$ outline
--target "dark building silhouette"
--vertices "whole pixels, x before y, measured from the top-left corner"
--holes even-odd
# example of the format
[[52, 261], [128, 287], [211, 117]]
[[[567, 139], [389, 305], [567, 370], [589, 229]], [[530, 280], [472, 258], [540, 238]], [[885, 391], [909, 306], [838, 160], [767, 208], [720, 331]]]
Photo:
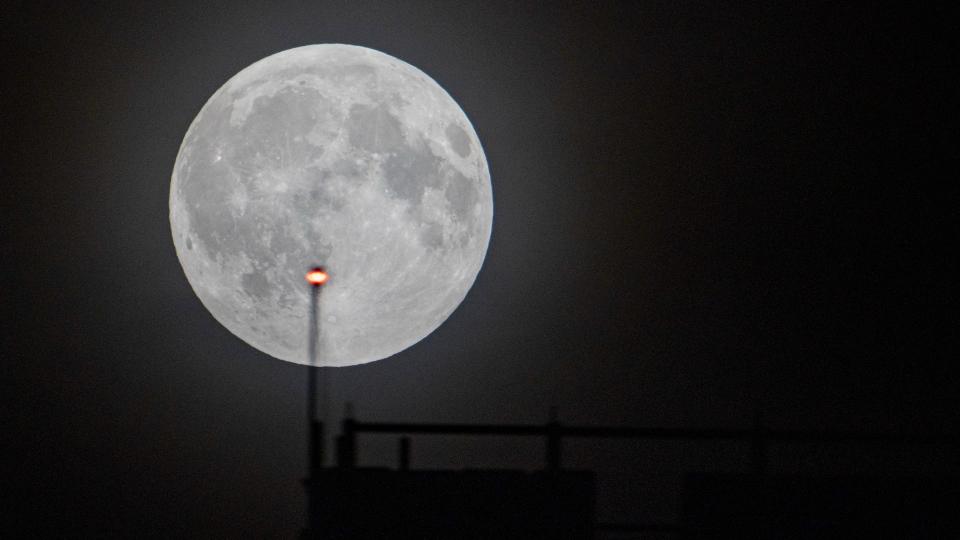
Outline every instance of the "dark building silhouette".
[[[774, 445], [855, 443], [880, 448], [899, 446], [957, 446], [957, 437], [873, 434], [850, 432], [769, 430], [757, 423], [752, 429], [692, 429], [566, 426], [555, 420], [541, 425], [426, 424], [363, 422], [347, 417], [337, 438], [336, 467], [322, 467], [322, 444], [313, 444], [311, 476], [304, 482], [309, 498], [309, 522], [303, 538], [348, 539], [466, 538], [487, 539], [724, 538], [781, 539], [858, 538], [949, 538], [960, 529], [960, 478], [949, 476], [866, 476], [818, 474], [790, 475], [768, 472], [767, 448]], [[742, 441], [750, 455], [749, 471], [740, 474], [688, 473], [683, 480], [681, 517], [677, 523], [598, 523], [596, 515], [596, 484], [593, 472], [562, 468], [562, 441], [566, 438], [617, 438], [711, 442]], [[545, 468], [534, 472], [507, 470], [410, 470], [410, 438], [400, 437], [397, 469], [356, 467], [358, 436], [363, 433], [398, 434], [531, 436], [544, 438]], [[316, 421], [311, 428], [317, 442], [323, 427]]]
[[412, 471], [365, 468], [332, 468], [324, 470], [306, 485], [313, 493], [311, 509], [317, 528], [307, 530], [304, 537], [342, 540], [351, 539], [577, 539], [593, 538], [594, 516], [594, 486], [592, 473], [574, 471], [530, 473], [504, 470]]
[[780, 476], [764, 477], [753, 475], [691, 474], [685, 478], [682, 514], [683, 539], [729, 538], [774, 539], [870, 538], [875, 539], [908, 539], [955, 538], [960, 529], [960, 482], [957, 478], [925, 477], [811, 476]]

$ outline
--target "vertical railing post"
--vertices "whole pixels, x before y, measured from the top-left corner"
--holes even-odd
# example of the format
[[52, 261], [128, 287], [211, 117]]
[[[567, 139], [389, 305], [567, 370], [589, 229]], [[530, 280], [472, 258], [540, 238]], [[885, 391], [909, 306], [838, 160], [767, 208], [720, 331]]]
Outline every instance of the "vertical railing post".
[[345, 416], [342, 422], [342, 434], [338, 439], [337, 450], [338, 466], [345, 468], [353, 468], [356, 463], [356, 436], [355, 421], [352, 417], [352, 407], [348, 402], [345, 412]]
[[312, 451], [311, 450], [310, 469], [310, 477], [315, 478], [318, 472], [322, 469], [324, 460], [324, 425], [321, 421], [315, 420], [311, 422], [310, 438]]
[[561, 431], [561, 426], [557, 418], [557, 410], [555, 406], [550, 408], [550, 418], [546, 426], [546, 465], [548, 470], [553, 471], [559, 471], [561, 468], [561, 454], [562, 450]]
[[402, 471], [408, 471], [410, 464], [410, 437], [404, 436], [399, 439], [399, 452], [398, 469]]
[[758, 476], [762, 476], [765, 472], [766, 466], [766, 435], [765, 431], [762, 427], [761, 414], [757, 411], [754, 418], [754, 423], [751, 436], [751, 467], [752, 473]]

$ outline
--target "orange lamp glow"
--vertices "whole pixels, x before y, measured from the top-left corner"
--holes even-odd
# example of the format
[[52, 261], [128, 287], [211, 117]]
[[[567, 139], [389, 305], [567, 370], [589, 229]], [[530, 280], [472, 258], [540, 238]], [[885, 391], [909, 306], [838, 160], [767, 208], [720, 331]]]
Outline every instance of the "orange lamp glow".
[[306, 275], [306, 279], [311, 285], [315, 286], [319, 286], [324, 284], [329, 280], [329, 276], [323, 267], [318, 267], [310, 270]]

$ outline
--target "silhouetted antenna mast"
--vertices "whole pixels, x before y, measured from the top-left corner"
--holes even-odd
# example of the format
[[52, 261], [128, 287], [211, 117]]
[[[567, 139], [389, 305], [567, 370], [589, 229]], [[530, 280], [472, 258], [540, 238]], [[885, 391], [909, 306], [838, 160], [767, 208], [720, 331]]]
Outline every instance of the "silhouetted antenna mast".
[[[308, 340], [308, 354], [309, 358], [307, 398], [308, 442], [308, 475], [307, 482], [308, 506], [308, 531], [318, 531], [314, 501], [316, 488], [315, 483], [323, 463], [324, 424], [317, 418], [317, 380], [319, 368], [318, 348], [319, 334], [319, 298], [322, 286], [328, 282], [330, 276], [324, 268], [319, 266], [310, 269], [305, 277], [310, 286], [310, 306]], [[324, 379], [323, 413], [325, 421], [329, 388]]]

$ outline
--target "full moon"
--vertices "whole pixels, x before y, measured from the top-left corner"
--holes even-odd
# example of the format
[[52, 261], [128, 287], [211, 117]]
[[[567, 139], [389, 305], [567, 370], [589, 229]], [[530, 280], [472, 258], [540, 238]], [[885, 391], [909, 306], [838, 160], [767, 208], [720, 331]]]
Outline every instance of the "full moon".
[[344, 366], [377, 361], [413, 346], [441, 325], [465, 298], [483, 263], [490, 237], [493, 211], [492, 192], [487, 162], [474, 128], [457, 103], [431, 78], [413, 66], [381, 52], [357, 46], [326, 44], [294, 48], [262, 59], [234, 75], [203, 106], [183, 138], [172, 174], [169, 201], [170, 221], [175, 250], [192, 289], [217, 321], [248, 344], [280, 360], [307, 364], [309, 287], [303, 276], [312, 265], [323, 264], [331, 275], [321, 294], [319, 365]]

